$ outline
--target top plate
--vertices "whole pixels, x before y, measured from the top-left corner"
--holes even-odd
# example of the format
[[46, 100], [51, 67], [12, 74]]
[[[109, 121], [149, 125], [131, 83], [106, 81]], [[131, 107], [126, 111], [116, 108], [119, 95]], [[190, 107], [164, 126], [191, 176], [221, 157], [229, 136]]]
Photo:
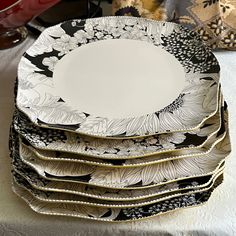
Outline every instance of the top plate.
[[35, 124], [44, 127], [61, 129], [94, 136], [120, 138], [146, 136], [161, 133], [191, 130], [198, 128], [204, 121], [216, 113], [217, 109], [217, 96], [219, 84], [219, 66], [217, 60], [208, 48], [204, 45], [196, 34], [176, 24], [131, 17], [103, 17], [101, 18], [69, 21], [45, 30], [34, 44], [23, 56], [18, 67], [18, 90], [16, 102], [19, 109], [25, 113]]

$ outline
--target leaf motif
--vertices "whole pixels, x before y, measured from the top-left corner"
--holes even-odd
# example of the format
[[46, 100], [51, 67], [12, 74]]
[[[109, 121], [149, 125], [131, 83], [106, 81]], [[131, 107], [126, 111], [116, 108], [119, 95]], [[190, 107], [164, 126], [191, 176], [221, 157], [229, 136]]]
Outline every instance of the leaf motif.
[[80, 184], [72, 182], [67, 182], [65, 187], [65, 182], [61, 181], [62, 182], [58, 181], [49, 181], [49, 183], [45, 186], [48, 188], [54, 189], [57, 190], [64, 190], [66, 189], [67, 191], [71, 191], [71, 193], [74, 193], [85, 192], [86, 186], [87, 185], [81, 184]]
[[148, 165], [150, 166], [146, 166], [142, 169], [141, 176], [141, 177], [143, 185], [148, 185], [152, 183], [153, 182], [154, 182], [156, 174], [158, 170], [158, 169], [156, 165]]
[[141, 177], [141, 172], [142, 168], [138, 167], [139, 168], [132, 168], [122, 169], [123, 173], [121, 181], [125, 183], [127, 185], [125, 186], [130, 186], [136, 184], [142, 180]]
[[54, 43], [54, 39], [51, 37], [44, 31], [39, 37], [36, 41], [26, 52], [29, 55], [34, 57], [38, 55], [40, 55], [46, 52], [52, 52], [52, 44]]
[[139, 129], [143, 126], [145, 121], [146, 121], [147, 117], [146, 114], [145, 116], [137, 117], [138, 118], [133, 118], [131, 122], [128, 123], [127, 128], [127, 132], [126, 132], [128, 136], [130, 135], [134, 135], [138, 133]]
[[20, 145], [19, 148], [20, 155], [21, 155], [27, 159], [28, 160], [30, 160], [32, 157], [32, 151], [28, 148], [24, 147], [26, 146]]
[[100, 184], [104, 186], [111, 186], [122, 187], [126, 186], [133, 185], [141, 181], [140, 174], [140, 168], [126, 169], [119, 169], [121, 168], [110, 170], [112, 169], [99, 168], [98, 167], [94, 173], [93, 173], [89, 182], [92, 183]]
[[[49, 77], [45, 76], [46, 75], [40, 73], [42, 70], [38, 68], [27, 59], [24, 57], [22, 57], [18, 67], [18, 89], [24, 89], [25, 80], [31, 83], [34, 87], [43, 80], [45, 83], [45, 79], [49, 79]], [[52, 82], [48, 83], [51, 84], [52, 84]]]
[[43, 167], [45, 167], [44, 171], [48, 173], [49, 174], [56, 176], [75, 176], [75, 177], [79, 176], [83, 176], [91, 174], [95, 168], [91, 165], [85, 165], [76, 163], [60, 162], [50, 161], [46, 161], [46, 163], [41, 161], [41, 162], [36, 163]]
[[66, 162], [62, 162], [43, 160], [39, 159], [31, 150], [23, 146], [21, 146], [20, 153], [21, 158], [22, 156], [22, 160], [27, 162], [33, 165], [41, 173], [47, 172], [48, 173], [55, 176], [82, 176], [90, 174], [94, 171], [95, 167], [91, 165], [86, 165], [74, 163]]
[[[204, 173], [203, 169], [199, 168], [198, 164], [203, 158], [199, 157], [201, 158], [191, 158], [180, 160], [176, 160], [175, 165], [176, 163], [176, 176], [179, 178], [186, 177], [184, 176], [189, 176], [190, 172], [193, 175], [201, 174]], [[206, 169], [208, 165], [206, 161], [205, 169]], [[207, 159], [208, 158], [204, 159], [207, 160]]]
[[45, 33], [51, 36], [59, 38], [66, 33], [61, 27], [61, 25], [57, 25], [53, 27], [51, 27], [45, 30], [46, 31]]
[[124, 185], [124, 183], [121, 183], [122, 174], [123, 174], [119, 169], [115, 171], [113, 171], [106, 169], [101, 168], [97, 168], [92, 175], [90, 181], [89, 179], [89, 183], [94, 183], [98, 184], [102, 186], [112, 186], [123, 187]]
[[153, 114], [149, 114], [147, 120], [146, 125], [147, 123], [147, 130], [149, 133], [153, 133], [157, 131], [158, 129], [159, 131], [160, 126], [160, 122], [156, 114], [154, 112]]
[[109, 121], [107, 126], [108, 128], [107, 127], [107, 132], [111, 134], [112, 135], [122, 134], [126, 132], [127, 123], [131, 121], [131, 117], [130, 119], [117, 119], [113, 121]]
[[70, 107], [63, 103], [57, 103], [59, 102], [54, 103], [47, 100], [47, 104], [45, 104], [41, 106], [37, 106], [31, 107], [34, 109], [38, 111], [38, 119], [46, 123], [54, 124], [58, 124], [69, 125], [78, 124], [84, 121], [86, 117], [85, 117], [84, 113], [80, 113], [76, 110], [72, 110]]
[[83, 122], [78, 130], [84, 132], [92, 133], [94, 132], [100, 134], [102, 134], [106, 132], [107, 128], [107, 120], [106, 118], [102, 118], [89, 116], [89, 117], [86, 118], [85, 122]]
[[174, 161], [170, 161], [168, 162], [164, 162], [160, 163], [159, 168], [160, 168], [160, 172], [161, 172], [164, 178], [164, 179], [171, 180], [175, 179], [177, 175], [176, 174], [175, 163]]

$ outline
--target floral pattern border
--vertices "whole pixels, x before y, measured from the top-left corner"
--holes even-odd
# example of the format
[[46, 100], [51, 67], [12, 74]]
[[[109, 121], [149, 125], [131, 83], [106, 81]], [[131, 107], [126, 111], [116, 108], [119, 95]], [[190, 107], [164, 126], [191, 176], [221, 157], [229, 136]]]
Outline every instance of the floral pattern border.
[[66, 152], [104, 159], [112, 159], [116, 160], [137, 158], [150, 155], [158, 154], [169, 151], [198, 148], [205, 144], [220, 128], [224, 116], [223, 107], [219, 106], [217, 114], [210, 118], [198, 129], [196, 131], [154, 135], [154, 136], [135, 139], [127, 139], [129, 140], [121, 139], [116, 140], [114, 139], [104, 139], [82, 136], [81, 135], [61, 130], [56, 130], [37, 127], [22, 113], [16, 110], [13, 120], [14, 124], [14, 129], [22, 136], [26, 143], [30, 143], [34, 147], [44, 150], [50, 150]]
[[81, 196], [74, 194], [60, 192], [46, 191], [40, 190], [33, 187], [24, 177], [20, 175], [13, 171], [13, 177], [15, 182], [19, 185], [28, 190], [37, 198], [43, 201], [48, 202], [70, 203], [77, 204], [82, 204], [86, 206], [106, 207], [115, 208], [119, 207], [121, 209], [133, 207], [138, 207], [150, 204], [155, 203], [175, 197], [179, 196], [204, 189], [208, 189], [211, 188], [216, 179], [223, 173], [222, 170], [212, 176], [211, 181], [203, 186], [202, 188], [197, 181], [190, 182], [186, 181], [188, 183], [187, 188], [180, 188], [173, 192], [170, 191], [166, 193], [160, 193], [155, 196], [142, 199], [141, 200], [137, 199], [124, 202], [125, 201], [109, 201], [101, 199], [97, 199], [89, 198]]
[[20, 187], [13, 183], [13, 191], [27, 203], [34, 211], [43, 214], [52, 215], [75, 216], [73, 217], [85, 218], [93, 220], [110, 221], [134, 221], [140, 219], [144, 219], [148, 217], [155, 216], [164, 213], [170, 212], [174, 210], [200, 205], [207, 202], [215, 188], [216, 188], [221, 184], [223, 180], [223, 176], [220, 176], [209, 190], [201, 191], [184, 195], [179, 197], [174, 197], [170, 199], [157, 203], [151, 204], [146, 206], [129, 208], [122, 209], [106, 208], [102, 208], [80, 205], [82, 204], [49, 203], [37, 200], [30, 192]]
[[[24, 55], [19, 63], [18, 74], [19, 83], [18, 83], [16, 104], [19, 109], [26, 114], [36, 125], [52, 128], [57, 128], [84, 134], [102, 137], [128, 137], [152, 135], [158, 133], [195, 129], [207, 118], [215, 114], [217, 107], [217, 96], [219, 84], [219, 72], [220, 68], [216, 59], [212, 53], [201, 41], [197, 34], [188, 30], [183, 27], [173, 23], [158, 22], [131, 17], [104, 17], [94, 19], [69, 21], [45, 30], [34, 44]], [[67, 104], [54, 89], [52, 77], [54, 67], [58, 61], [65, 55], [74, 49], [84, 44], [101, 40], [109, 40], [118, 38], [150, 42], [157, 46], [162, 48], [176, 57], [183, 66], [186, 73], [186, 80], [188, 84], [172, 104], [159, 111], [139, 117], [123, 119], [110, 119], [102, 117], [97, 117], [71, 108]]]
[[59, 180], [69, 182], [85, 183], [89, 185], [117, 189], [121, 189], [125, 188], [129, 189], [148, 188], [171, 182], [196, 176], [208, 175], [218, 170], [225, 158], [230, 152], [230, 145], [228, 135], [224, 140], [217, 144], [215, 148], [208, 154], [201, 156], [193, 157], [189, 158], [163, 162], [158, 164], [131, 168], [125, 168], [99, 167], [83, 164], [78, 165], [70, 163], [66, 164], [62, 162], [44, 161], [40, 160], [28, 150], [14, 150], [15, 159], [20, 159], [25, 163], [34, 169], [43, 177], [50, 180]]

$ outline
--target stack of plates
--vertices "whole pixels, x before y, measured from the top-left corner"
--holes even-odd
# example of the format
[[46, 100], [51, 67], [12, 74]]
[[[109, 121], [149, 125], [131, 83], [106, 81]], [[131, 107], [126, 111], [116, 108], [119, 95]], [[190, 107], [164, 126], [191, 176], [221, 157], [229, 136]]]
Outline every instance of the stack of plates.
[[62, 215], [108, 221], [126, 221], [146, 218], [179, 209], [200, 205], [206, 202], [215, 188], [222, 183], [225, 159], [230, 152], [227, 106], [223, 98], [219, 81], [219, 65], [211, 51], [204, 45], [196, 34], [176, 24], [160, 22], [130, 17], [107, 17], [94, 19], [69, 21], [45, 30], [34, 44], [23, 56], [19, 65], [16, 89], [16, 108], [11, 130], [10, 143], [13, 171], [13, 189], [35, 212], [51, 215]]

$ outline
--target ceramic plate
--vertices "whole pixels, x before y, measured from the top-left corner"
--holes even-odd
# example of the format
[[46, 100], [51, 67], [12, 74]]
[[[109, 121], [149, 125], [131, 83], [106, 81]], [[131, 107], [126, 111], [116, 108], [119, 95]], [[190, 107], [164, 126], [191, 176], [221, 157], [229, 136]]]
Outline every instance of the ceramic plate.
[[14, 126], [16, 131], [27, 140], [30, 144], [38, 149], [67, 152], [104, 159], [127, 159], [136, 158], [153, 155], [165, 152], [169, 152], [175, 150], [179, 150], [197, 148], [204, 146], [208, 140], [210, 138], [220, 130], [222, 115], [221, 113], [223, 108], [219, 105], [218, 112], [214, 116], [210, 118], [198, 129], [194, 131], [155, 135], [153, 136], [143, 138], [124, 140], [126, 139], [113, 140], [87, 137], [68, 132], [38, 127], [32, 124], [22, 112], [16, 112], [14, 120]]
[[[79, 163], [98, 166], [105, 166], [103, 167], [110, 166], [120, 168], [128, 167], [143, 166], [153, 164], [155, 164], [169, 160], [179, 159], [182, 158], [186, 158], [193, 155], [195, 156], [199, 155], [203, 155], [209, 153], [212, 149], [221, 139], [221, 135], [224, 131], [224, 121], [220, 123], [222, 123], [222, 127], [219, 132], [209, 138], [202, 147], [198, 148], [184, 149], [178, 149], [173, 151], [161, 153], [155, 155], [129, 159], [105, 159], [93, 157], [77, 155], [78, 154], [67, 153], [55, 151], [48, 151], [37, 149], [30, 145], [24, 138], [20, 137], [20, 145], [21, 145], [31, 150], [39, 159], [51, 161], [56, 161], [68, 163], [68, 162]], [[226, 110], [224, 113], [225, 121], [226, 123], [228, 115]]]
[[204, 188], [212, 182], [216, 175], [221, 172], [224, 168], [224, 162], [222, 165], [216, 173], [217, 174], [200, 177], [196, 177], [188, 179], [165, 184], [157, 186], [152, 188], [146, 189], [140, 189], [130, 190], [126, 189], [120, 190], [114, 190], [109, 188], [88, 186], [84, 184], [76, 183], [72, 183], [57, 181], [46, 180], [46, 179], [41, 177], [34, 169], [19, 161], [13, 161], [13, 173], [17, 175], [23, 176], [33, 188], [46, 192], [56, 192], [63, 193], [72, 194], [94, 199], [99, 199], [116, 202], [117, 201], [131, 201], [143, 199], [146, 199], [160, 195], [167, 194], [173, 194], [181, 190], [191, 190], [195, 189]]
[[203, 190], [198, 192], [186, 194], [182, 196], [175, 197], [162, 201], [144, 206], [139, 207], [127, 208], [106, 208], [87, 206], [81, 204], [61, 203], [56, 202], [52, 203], [42, 201], [33, 196], [30, 192], [16, 184], [13, 183], [13, 191], [27, 203], [31, 208], [31, 209], [40, 214], [53, 215], [70, 216], [89, 219], [105, 221], [132, 221], [149, 217], [155, 216], [176, 210], [200, 205], [207, 201], [211, 195], [212, 191], [221, 184], [223, 180], [222, 174], [217, 180], [212, 188], [208, 190]]
[[[33, 188], [25, 178], [15, 173], [13, 178], [15, 182], [20, 186], [31, 192], [32, 195], [39, 200], [47, 202], [69, 203], [85, 205], [86, 206], [93, 206], [102, 207], [119, 208], [138, 207], [147, 205], [165, 200], [187, 194], [196, 192], [204, 190], [200, 188], [192, 189], [181, 189], [173, 193], [169, 192], [164, 194], [160, 194], [154, 197], [151, 197], [147, 199], [137, 200], [126, 202], [120, 201], [113, 202], [105, 200], [97, 199], [93, 199], [73, 194], [57, 192], [47, 192]], [[223, 174], [222, 171], [213, 178], [212, 182], [203, 189], [207, 190], [213, 187], [215, 181], [219, 176]], [[189, 184], [193, 184], [190, 181]]]
[[[45, 161], [38, 158], [33, 152], [28, 149], [25, 149], [15, 150], [14, 154], [16, 159], [19, 158], [25, 163], [33, 168], [42, 176], [52, 180], [58, 179], [67, 182], [72, 182], [85, 183], [89, 185], [118, 189], [126, 188], [130, 189], [147, 188], [155, 186], [163, 183], [180, 180], [181, 179], [212, 174], [218, 169], [230, 152], [230, 146], [228, 134], [225, 139], [214, 147], [210, 153], [200, 156], [195, 157], [194, 155], [189, 158], [168, 161], [157, 164], [138, 167], [120, 168], [93, 166], [84, 164], [59, 162], [51, 161]], [[225, 133], [222, 136], [224, 139]]]
[[195, 148], [191, 149], [175, 151], [162, 153], [156, 155], [139, 158], [115, 160], [113, 159], [98, 159], [94, 157], [80, 156], [75, 154], [67, 153], [52, 151], [46, 151], [37, 149], [33, 147], [28, 143], [24, 140], [20, 138], [20, 145], [31, 150], [38, 158], [47, 161], [55, 161], [69, 163], [79, 163], [96, 166], [101, 166], [106, 167], [108, 166], [116, 168], [136, 167], [159, 163], [176, 159], [187, 158], [187, 157], [203, 155], [209, 153], [214, 147], [222, 139], [221, 135], [216, 134], [208, 140], [203, 147], [195, 149]]
[[177, 24], [165, 22], [159, 22], [140, 18], [128, 17], [103, 17], [94, 19], [68, 21], [45, 30], [33, 45], [23, 56], [18, 66], [18, 77], [19, 81], [16, 101], [18, 108], [26, 114], [35, 124], [39, 126], [66, 130], [93, 136], [115, 138], [145, 136], [154, 134], [197, 129], [208, 118], [214, 115], [217, 110], [217, 97], [219, 85], [219, 64], [210, 49], [206, 47], [197, 34]]
[[[126, 189], [120, 190], [101, 187], [87, 186], [86, 184], [73, 182], [66, 182], [58, 180], [52, 181], [40, 176], [33, 168], [23, 162], [22, 162], [20, 158], [15, 158], [14, 151], [18, 148], [17, 135], [15, 137], [14, 129], [12, 133], [13, 138], [10, 139], [10, 147], [12, 160], [12, 164], [14, 171], [25, 178], [30, 184], [34, 188], [45, 191], [62, 192], [69, 193], [92, 198], [100, 199], [104, 199], [110, 201], [124, 201], [137, 200], [151, 197], [166, 193], [175, 192], [181, 189], [189, 189], [200, 188], [204, 187], [209, 184], [212, 180], [216, 174], [205, 176], [195, 177], [187, 179], [180, 180], [175, 182], [168, 183], [164, 183], [160, 185], [151, 188], [145, 189], [136, 189], [132, 190]], [[224, 161], [219, 169], [219, 173], [224, 167]]]

